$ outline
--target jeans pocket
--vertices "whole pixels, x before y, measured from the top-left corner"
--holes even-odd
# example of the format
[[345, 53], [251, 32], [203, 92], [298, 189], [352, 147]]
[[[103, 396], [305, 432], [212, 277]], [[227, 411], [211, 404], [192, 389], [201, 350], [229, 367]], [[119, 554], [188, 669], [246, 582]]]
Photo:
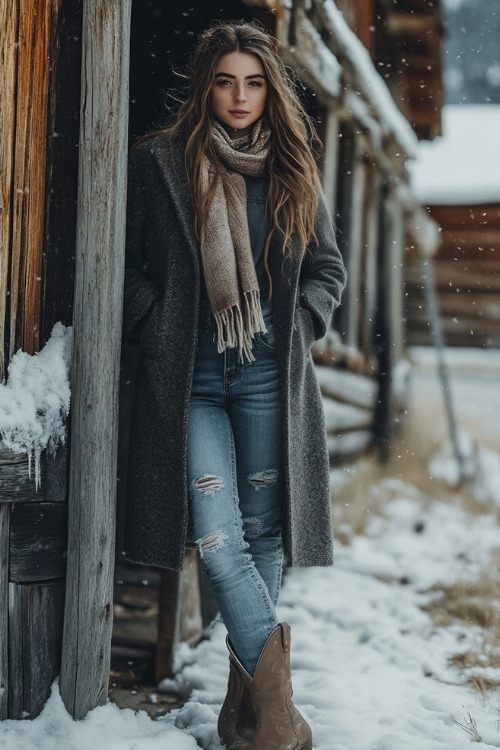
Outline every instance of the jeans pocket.
[[267, 329], [266, 333], [260, 332], [256, 333], [253, 340], [253, 348], [258, 348], [269, 351], [276, 351], [276, 338], [275, 334], [274, 325], [271, 323], [267, 325]]

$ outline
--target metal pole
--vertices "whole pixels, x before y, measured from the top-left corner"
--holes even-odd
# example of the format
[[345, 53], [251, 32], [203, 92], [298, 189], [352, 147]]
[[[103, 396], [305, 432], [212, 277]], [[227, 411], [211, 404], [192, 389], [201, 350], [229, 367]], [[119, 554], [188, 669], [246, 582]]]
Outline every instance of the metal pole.
[[441, 383], [447, 418], [453, 449], [458, 465], [460, 483], [468, 479], [464, 457], [461, 451], [451, 395], [450, 384], [444, 356], [444, 340], [441, 320], [438, 309], [434, 270], [432, 261], [426, 258], [422, 258], [422, 277], [423, 277], [431, 331], [433, 343], [436, 351], [439, 378]]

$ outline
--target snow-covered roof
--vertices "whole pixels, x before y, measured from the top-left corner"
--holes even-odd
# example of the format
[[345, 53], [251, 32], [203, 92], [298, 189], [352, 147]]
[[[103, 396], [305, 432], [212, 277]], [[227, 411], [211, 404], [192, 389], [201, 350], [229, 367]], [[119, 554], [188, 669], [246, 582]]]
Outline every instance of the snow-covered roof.
[[420, 142], [417, 159], [409, 164], [413, 187], [419, 200], [426, 205], [466, 205], [500, 201], [500, 105], [486, 104], [473, 105], [448, 105], [443, 108], [443, 135], [432, 142]]

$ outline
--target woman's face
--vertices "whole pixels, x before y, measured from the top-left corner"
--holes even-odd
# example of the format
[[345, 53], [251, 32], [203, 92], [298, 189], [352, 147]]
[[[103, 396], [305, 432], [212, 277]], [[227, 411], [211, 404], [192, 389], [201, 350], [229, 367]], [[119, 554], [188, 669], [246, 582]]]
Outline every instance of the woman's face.
[[265, 107], [268, 89], [263, 67], [259, 59], [251, 54], [240, 52], [232, 52], [221, 57], [216, 67], [211, 92], [211, 102], [215, 116], [223, 125], [230, 137], [235, 138], [244, 135], [250, 131], [253, 125], [262, 115]]

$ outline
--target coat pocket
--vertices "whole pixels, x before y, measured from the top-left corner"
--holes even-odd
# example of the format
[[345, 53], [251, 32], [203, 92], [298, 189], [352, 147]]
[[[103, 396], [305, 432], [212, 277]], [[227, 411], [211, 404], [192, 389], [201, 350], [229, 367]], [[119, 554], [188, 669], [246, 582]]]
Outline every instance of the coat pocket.
[[305, 307], [299, 302], [296, 309], [296, 324], [300, 332], [302, 341], [305, 348], [309, 350], [316, 339], [316, 334], [313, 315], [309, 309]]
[[155, 301], [146, 316], [146, 320], [142, 326], [139, 336], [139, 340], [144, 356], [150, 357], [154, 357], [157, 350], [159, 327], [159, 309], [160, 305], [159, 301]]

